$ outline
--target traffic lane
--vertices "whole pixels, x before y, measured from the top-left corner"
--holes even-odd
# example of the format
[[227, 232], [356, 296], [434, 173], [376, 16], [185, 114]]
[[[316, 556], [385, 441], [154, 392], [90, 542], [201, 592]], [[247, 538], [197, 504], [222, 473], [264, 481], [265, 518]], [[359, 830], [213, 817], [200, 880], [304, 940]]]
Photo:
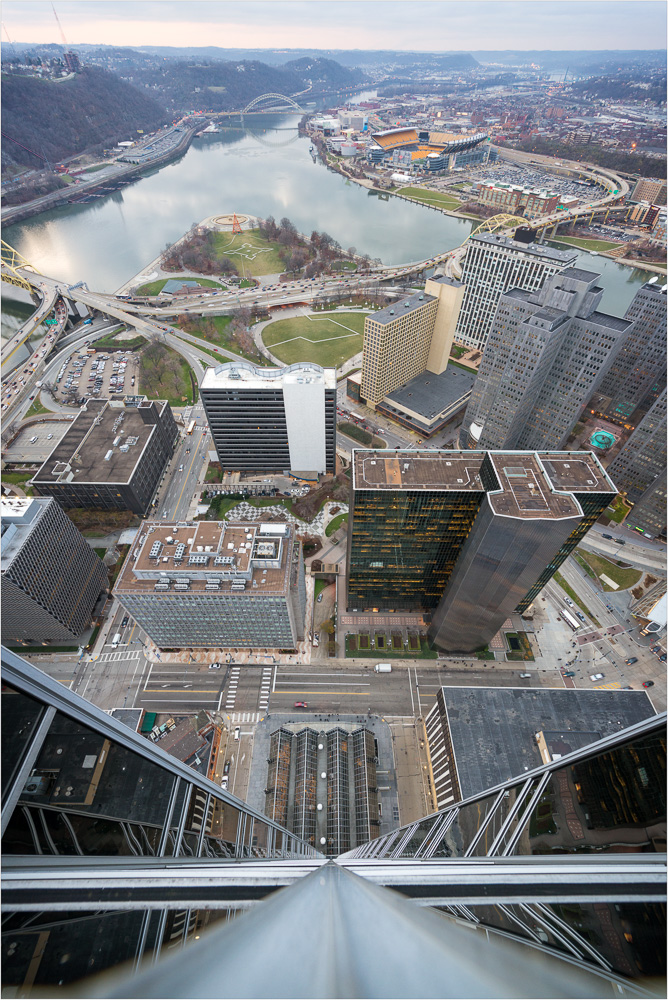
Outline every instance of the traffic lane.
[[200, 665], [188, 662], [179, 664], [153, 664], [137, 697], [136, 704], [142, 707], [160, 711], [196, 711], [201, 708], [218, 709], [221, 704], [223, 679], [218, 671], [209, 671]]

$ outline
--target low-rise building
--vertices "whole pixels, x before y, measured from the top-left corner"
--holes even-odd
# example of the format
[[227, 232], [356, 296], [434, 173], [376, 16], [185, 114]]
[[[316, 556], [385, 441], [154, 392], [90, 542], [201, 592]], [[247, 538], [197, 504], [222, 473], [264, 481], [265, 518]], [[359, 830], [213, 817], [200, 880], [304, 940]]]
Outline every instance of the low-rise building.
[[178, 430], [169, 404], [163, 400], [144, 400], [137, 405], [125, 405], [122, 401], [89, 400], [34, 477], [32, 483], [40, 496], [53, 496], [65, 508], [75, 507], [130, 510], [141, 516], [147, 513], [178, 438]]
[[304, 568], [301, 543], [290, 525], [275, 523], [230, 523], [210, 521], [169, 525], [162, 522], [144, 521], [141, 526], [114, 588], [115, 597], [157, 646], [163, 648], [244, 648], [263, 647], [292, 649], [303, 636], [306, 598]]

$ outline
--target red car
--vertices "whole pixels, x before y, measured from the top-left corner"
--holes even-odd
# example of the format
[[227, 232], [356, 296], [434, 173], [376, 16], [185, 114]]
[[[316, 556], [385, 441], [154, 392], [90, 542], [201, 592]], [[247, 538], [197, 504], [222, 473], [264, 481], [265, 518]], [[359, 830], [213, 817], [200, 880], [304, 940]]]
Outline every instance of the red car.
[[306, 708], [308, 707], [307, 703], [300, 701], [294, 703], [294, 707], [297, 708]]

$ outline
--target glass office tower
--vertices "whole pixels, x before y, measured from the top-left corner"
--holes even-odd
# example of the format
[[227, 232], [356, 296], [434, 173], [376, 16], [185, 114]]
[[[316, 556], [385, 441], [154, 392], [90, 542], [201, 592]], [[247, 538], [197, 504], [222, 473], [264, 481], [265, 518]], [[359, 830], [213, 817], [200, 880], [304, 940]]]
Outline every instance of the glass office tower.
[[[3, 648], [3, 968], [5, 996], [50, 995], [80, 980], [76, 996], [143, 997], [658, 996], [665, 967], [665, 715], [657, 716], [328, 861], [309, 846]], [[111, 981], [87, 980], [98, 973], [114, 969]]]

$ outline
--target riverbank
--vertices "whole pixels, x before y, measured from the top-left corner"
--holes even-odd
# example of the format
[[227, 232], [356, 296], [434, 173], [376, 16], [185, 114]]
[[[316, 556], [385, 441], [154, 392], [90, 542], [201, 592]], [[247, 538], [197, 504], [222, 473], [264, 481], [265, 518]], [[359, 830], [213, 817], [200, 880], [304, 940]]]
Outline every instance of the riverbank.
[[[111, 176], [107, 175], [82, 182], [75, 187], [69, 186], [20, 205], [12, 206], [1, 211], [1, 221], [3, 226], [15, 224], [69, 202], [74, 195], [93, 194], [97, 189], [105, 187], [110, 184], [140, 176], [154, 169], [165, 165], [187, 151], [200, 126], [187, 130], [179, 143], [167, 152], [146, 164], [130, 164], [125, 168], [121, 168]], [[110, 161], [110, 166], [117, 161]]]

